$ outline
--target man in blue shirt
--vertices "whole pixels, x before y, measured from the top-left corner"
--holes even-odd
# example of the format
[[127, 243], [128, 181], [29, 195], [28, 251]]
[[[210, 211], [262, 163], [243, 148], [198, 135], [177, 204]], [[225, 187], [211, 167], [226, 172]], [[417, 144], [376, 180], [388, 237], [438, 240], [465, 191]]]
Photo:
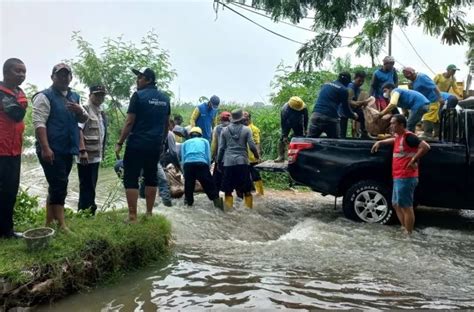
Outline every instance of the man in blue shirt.
[[350, 107], [350, 103], [352, 99], [349, 95], [347, 87], [351, 81], [351, 77], [350, 73], [344, 72], [339, 74], [338, 79], [332, 82], [324, 84], [321, 89], [312, 113], [308, 137], [317, 138], [324, 132], [330, 138], [340, 138], [340, 128], [339, 111], [346, 116], [351, 116], [355, 119], [358, 118], [357, 114], [353, 112]]
[[127, 138], [127, 144], [124, 157], [124, 183], [129, 211], [129, 222], [135, 223], [137, 219], [137, 204], [139, 192], [139, 176], [143, 170], [147, 214], [151, 215], [155, 201], [157, 190], [158, 181], [157, 174], [157, 167], [162, 151], [164, 141], [167, 137], [169, 117], [170, 115], [170, 98], [163, 92], [158, 90], [156, 86], [156, 77], [154, 71], [149, 68], [144, 68], [140, 70], [133, 69], [132, 71], [137, 75], [137, 91], [132, 95], [127, 113], [127, 118], [119, 139], [116, 145], [115, 151], [118, 158], [120, 158], [120, 153], [123, 143]]
[[383, 86], [384, 96], [390, 101], [388, 106], [379, 114], [379, 118], [391, 112], [394, 108], [399, 107], [406, 110], [410, 111], [409, 117], [407, 121], [407, 129], [412, 132], [415, 132], [417, 123], [421, 120], [422, 116], [428, 111], [429, 104], [429, 100], [423, 95], [417, 91], [398, 88], [392, 83], [387, 83]]
[[202, 130], [198, 127], [193, 127], [190, 131], [190, 139], [186, 140], [181, 146], [181, 152], [184, 175], [185, 193], [185, 202], [188, 206], [192, 206], [194, 202], [193, 192], [194, 193], [196, 180], [199, 181], [209, 199], [213, 201], [215, 208], [223, 209], [223, 200], [219, 196], [219, 192], [210, 173], [211, 155], [210, 145], [208, 140], [202, 138]]
[[[352, 110], [356, 113], [358, 117], [357, 121], [360, 123], [360, 127], [362, 135], [362, 138], [369, 138], [365, 126], [365, 122], [363, 112], [361, 108], [368, 104], [368, 99], [363, 101], [358, 101], [361, 91], [361, 87], [365, 81], [366, 73], [363, 71], [357, 71], [354, 76], [353, 80], [348, 86], [349, 97], [352, 99], [350, 105]], [[352, 119], [354, 118], [353, 114], [346, 117], [343, 112], [341, 104], [338, 112], [340, 117], [341, 137], [345, 138], [347, 136], [347, 132], [348, 118]]]
[[375, 97], [378, 110], [383, 110], [388, 104], [387, 100], [383, 97], [383, 93], [382, 89], [383, 85], [387, 83], [391, 83], [398, 87], [398, 77], [396, 69], [394, 68], [395, 60], [392, 56], [386, 56], [383, 60], [383, 66], [379, 69], [374, 72], [370, 85], [370, 89], [369, 94]]
[[211, 142], [212, 138], [212, 131], [213, 127], [217, 125], [217, 117], [218, 107], [220, 103], [220, 99], [214, 94], [207, 103], [203, 103], [196, 107], [192, 114], [190, 122], [191, 127], [197, 127], [201, 128], [202, 132], [202, 137], [210, 142]]
[[430, 102], [429, 110], [423, 117], [423, 124], [424, 136], [428, 138], [437, 137], [439, 132], [439, 110], [444, 104], [444, 100], [438, 88], [435, 83], [430, 77], [425, 74], [421, 73], [417, 73], [414, 68], [409, 67], [405, 67], [403, 71], [404, 76], [411, 81], [411, 85], [413, 90], [417, 91], [424, 95]]

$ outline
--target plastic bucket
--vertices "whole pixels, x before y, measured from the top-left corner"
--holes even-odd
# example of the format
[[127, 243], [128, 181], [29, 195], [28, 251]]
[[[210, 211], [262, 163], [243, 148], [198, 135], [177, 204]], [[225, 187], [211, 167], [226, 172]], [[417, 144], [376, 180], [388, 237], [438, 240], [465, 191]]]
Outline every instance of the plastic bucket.
[[28, 250], [33, 251], [39, 250], [47, 247], [51, 239], [55, 234], [55, 230], [51, 228], [47, 227], [37, 228], [28, 230], [23, 233], [23, 236], [26, 242], [27, 248]]

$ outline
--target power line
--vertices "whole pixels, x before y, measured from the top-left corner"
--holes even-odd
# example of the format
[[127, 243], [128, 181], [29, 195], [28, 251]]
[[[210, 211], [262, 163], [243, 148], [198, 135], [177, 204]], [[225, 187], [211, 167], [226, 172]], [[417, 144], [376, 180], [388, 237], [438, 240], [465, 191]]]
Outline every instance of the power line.
[[216, 1], [216, 3], [218, 3], [222, 5], [236, 14], [247, 20], [265, 30], [271, 33], [280, 37], [299, 44], [303, 45], [304, 43], [290, 38], [286, 36], [276, 32], [256, 22], [239, 12], [235, 10], [226, 4], [219, 1]]
[[[230, 2], [230, 4], [231, 4], [238, 7], [242, 9], [250, 12], [267, 18], [273, 20], [273, 18], [272, 17], [257, 11], [252, 7], [247, 5], [243, 5], [239, 3], [235, 2]], [[314, 33], [318, 33], [314, 30], [306, 27], [301, 26], [281, 20], [277, 22], [284, 24], [300, 29]], [[344, 36], [340, 35], [341, 38], [348, 39], [352, 39], [355, 37]], [[254, 9], [249, 9], [252, 8]]]
[[[264, 9], [256, 8], [252, 6], [248, 5], [244, 3], [241, 3], [232, 1], [229, 3], [235, 4], [239, 4], [239, 5], [247, 7], [255, 10], [263, 11], [267, 12]], [[313, 17], [308, 16], [307, 18], [306, 16], [302, 18], [305, 19], [313, 20], [315, 19], [314, 15]], [[218, 0], [217, 2], [219, 2]]]
[[436, 74], [431, 68], [424, 60], [421, 56], [417, 51], [413, 44], [412, 44], [410, 40], [404, 31], [400, 26], [399, 28], [406, 39], [414, 51], [415, 53], [418, 57], [429, 70], [434, 74]]

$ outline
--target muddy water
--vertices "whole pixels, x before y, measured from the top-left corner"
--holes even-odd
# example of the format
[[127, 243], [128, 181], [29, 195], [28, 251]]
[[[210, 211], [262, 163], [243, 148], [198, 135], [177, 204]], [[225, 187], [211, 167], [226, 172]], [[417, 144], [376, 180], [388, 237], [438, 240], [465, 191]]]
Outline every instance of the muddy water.
[[[234, 211], [225, 214], [214, 209], [204, 196], [198, 194], [195, 207], [191, 209], [182, 206], [181, 201], [176, 201], [177, 206], [169, 208], [157, 204], [156, 212], [166, 215], [172, 222], [176, 245], [173, 256], [144, 270], [126, 276], [116, 285], [107, 285], [83, 294], [75, 295], [49, 306], [40, 307], [39, 311], [127, 311], [235, 309], [349, 309], [372, 310], [391, 308], [445, 309], [474, 308], [474, 213], [467, 211], [445, 211], [422, 209], [417, 214], [417, 231], [410, 239], [401, 234], [397, 226], [384, 226], [355, 223], [345, 219], [339, 208], [334, 210], [332, 198], [323, 198], [315, 193], [281, 192], [268, 192], [264, 197], [256, 198], [254, 211], [246, 209], [238, 202]], [[35, 166], [24, 166], [24, 182], [44, 197], [44, 186], [42, 175]], [[117, 181], [110, 170], [104, 170], [101, 178], [99, 202], [106, 198], [106, 190]], [[74, 207], [78, 192], [72, 192], [69, 204]], [[77, 183], [73, 172], [71, 184], [76, 189]]]

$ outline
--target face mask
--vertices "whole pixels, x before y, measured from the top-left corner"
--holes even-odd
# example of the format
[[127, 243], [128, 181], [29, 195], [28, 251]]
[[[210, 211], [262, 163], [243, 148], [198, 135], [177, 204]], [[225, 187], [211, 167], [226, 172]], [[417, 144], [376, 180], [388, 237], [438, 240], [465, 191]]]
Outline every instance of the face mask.
[[388, 99], [390, 96], [389, 92], [385, 92], [383, 95], [384, 98]]

